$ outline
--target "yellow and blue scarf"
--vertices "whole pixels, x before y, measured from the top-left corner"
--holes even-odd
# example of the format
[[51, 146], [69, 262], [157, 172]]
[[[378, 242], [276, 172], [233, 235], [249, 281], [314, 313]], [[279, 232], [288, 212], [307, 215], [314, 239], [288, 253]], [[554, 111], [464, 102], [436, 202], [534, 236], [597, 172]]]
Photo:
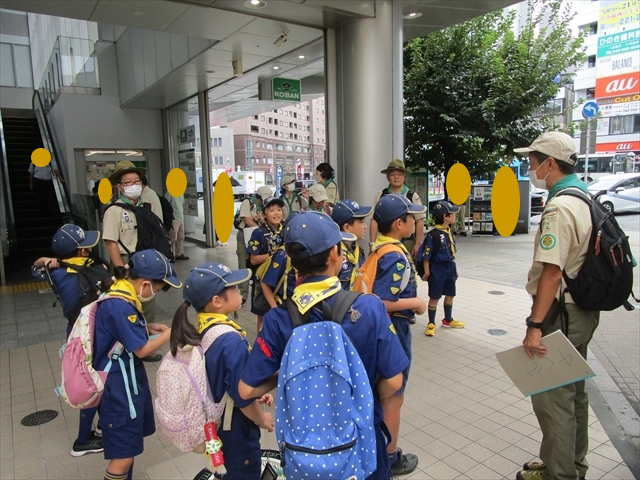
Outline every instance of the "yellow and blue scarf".
[[315, 305], [337, 293], [342, 289], [341, 284], [337, 276], [332, 276], [320, 281], [303, 283], [295, 288], [291, 299], [296, 305], [300, 313], [304, 315], [308, 311]]

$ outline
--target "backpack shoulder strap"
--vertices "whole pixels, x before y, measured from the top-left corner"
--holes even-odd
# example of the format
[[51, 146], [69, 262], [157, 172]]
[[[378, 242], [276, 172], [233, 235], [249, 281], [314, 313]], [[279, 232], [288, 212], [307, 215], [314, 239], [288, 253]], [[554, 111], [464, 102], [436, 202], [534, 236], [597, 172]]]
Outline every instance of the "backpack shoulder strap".
[[432, 258], [438, 253], [441, 246], [440, 234], [438, 233], [438, 229], [434, 228], [428, 232], [427, 235], [431, 236], [433, 241], [433, 245], [432, 249], [431, 258]]
[[406, 196], [409, 200], [409, 201], [413, 203], [414, 196], [416, 192], [410, 189], [406, 194]]
[[375, 250], [375, 254], [377, 254], [379, 258], [380, 257], [388, 253], [393, 252], [395, 251], [404, 253], [401, 247], [400, 247], [395, 243], [388, 243], [390, 244], [386, 244]]
[[237, 332], [234, 328], [228, 325], [220, 324], [218, 325], [214, 325], [213, 328], [210, 328], [202, 339], [201, 344], [202, 350], [204, 355], [214, 342], [221, 336], [226, 333]]
[[353, 304], [361, 294], [360, 292], [349, 291], [341, 290], [337, 295], [334, 303], [331, 309], [332, 315], [332, 321], [336, 323], [341, 324], [348, 311], [350, 310]]
[[582, 192], [583, 191], [578, 191], [574, 189], [567, 188], [559, 192], [556, 196], [569, 196], [577, 198], [579, 198], [589, 205], [590, 206], [591, 206], [592, 200], [589, 195]]
[[381, 195], [381, 197], [389, 194], [389, 190], [388, 187], [386, 187], [382, 190]]
[[306, 314], [302, 315], [295, 304], [291, 299], [287, 299], [284, 303], [284, 307], [287, 311], [291, 319], [292, 324], [294, 329], [304, 324], [309, 323], [311, 315], [311, 309]]

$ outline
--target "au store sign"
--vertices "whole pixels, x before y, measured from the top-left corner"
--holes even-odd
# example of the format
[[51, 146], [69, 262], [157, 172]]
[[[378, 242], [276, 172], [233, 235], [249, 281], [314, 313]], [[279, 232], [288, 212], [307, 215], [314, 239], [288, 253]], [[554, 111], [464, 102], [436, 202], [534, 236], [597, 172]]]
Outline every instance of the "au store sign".
[[634, 141], [630, 142], [616, 142], [600, 143], [596, 144], [596, 152], [620, 152], [640, 150], [640, 141]]
[[596, 78], [595, 97], [598, 98], [615, 97], [617, 96], [632, 95], [640, 92], [640, 71], [627, 74], [600, 78]]
[[598, 58], [621, 54], [639, 50], [640, 48], [640, 28], [636, 28], [631, 30], [603, 36], [598, 39], [598, 47], [597, 54]]
[[[622, 115], [634, 115], [640, 113], [640, 101], [631, 101], [633, 102], [615, 103], [609, 104], [601, 106], [600, 107], [599, 111], [602, 117], [610, 117]], [[636, 97], [640, 98], [640, 95], [636, 95]]]
[[272, 78], [272, 96], [273, 100], [278, 100], [292, 102], [301, 102], [301, 81], [297, 80], [281, 78]]
[[640, 53], [638, 50], [633, 52], [599, 58], [597, 62], [597, 77], [609, 77], [618, 75], [622, 75], [635, 72], [640, 71]]

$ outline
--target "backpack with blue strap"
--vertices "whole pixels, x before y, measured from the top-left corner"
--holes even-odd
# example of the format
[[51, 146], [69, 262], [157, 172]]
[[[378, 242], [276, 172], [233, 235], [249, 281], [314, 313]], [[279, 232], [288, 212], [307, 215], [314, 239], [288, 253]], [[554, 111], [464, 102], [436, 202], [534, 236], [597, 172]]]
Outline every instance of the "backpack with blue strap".
[[[359, 314], [351, 308], [360, 293], [339, 291], [332, 308], [324, 301], [303, 315], [289, 298], [281, 307], [287, 309], [294, 328], [285, 349], [281, 363], [277, 390], [276, 421], [276, 435], [279, 445], [286, 478], [364, 479], [376, 470], [376, 441], [374, 427], [374, 399], [366, 370], [355, 348], [340, 325], [350, 311], [349, 321], [357, 321]], [[311, 314], [314, 309], [321, 309], [324, 321], [312, 321]]]

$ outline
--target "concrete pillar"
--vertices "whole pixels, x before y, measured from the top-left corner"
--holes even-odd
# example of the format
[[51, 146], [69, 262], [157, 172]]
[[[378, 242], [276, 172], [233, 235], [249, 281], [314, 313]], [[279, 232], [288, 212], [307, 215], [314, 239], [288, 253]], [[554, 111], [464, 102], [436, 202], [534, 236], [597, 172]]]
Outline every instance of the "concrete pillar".
[[383, 174], [378, 173], [394, 158], [404, 159], [403, 114], [402, 27], [403, 23], [402, 2], [390, 0], [376, 0], [376, 18], [358, 19], [329, 30], [325, 38], [325, 48], [327, 87], [327, 115], [329, 162], [336, 168], [341, 198], [350, 198], [369, 205], [376, 192], [388, 184]]

